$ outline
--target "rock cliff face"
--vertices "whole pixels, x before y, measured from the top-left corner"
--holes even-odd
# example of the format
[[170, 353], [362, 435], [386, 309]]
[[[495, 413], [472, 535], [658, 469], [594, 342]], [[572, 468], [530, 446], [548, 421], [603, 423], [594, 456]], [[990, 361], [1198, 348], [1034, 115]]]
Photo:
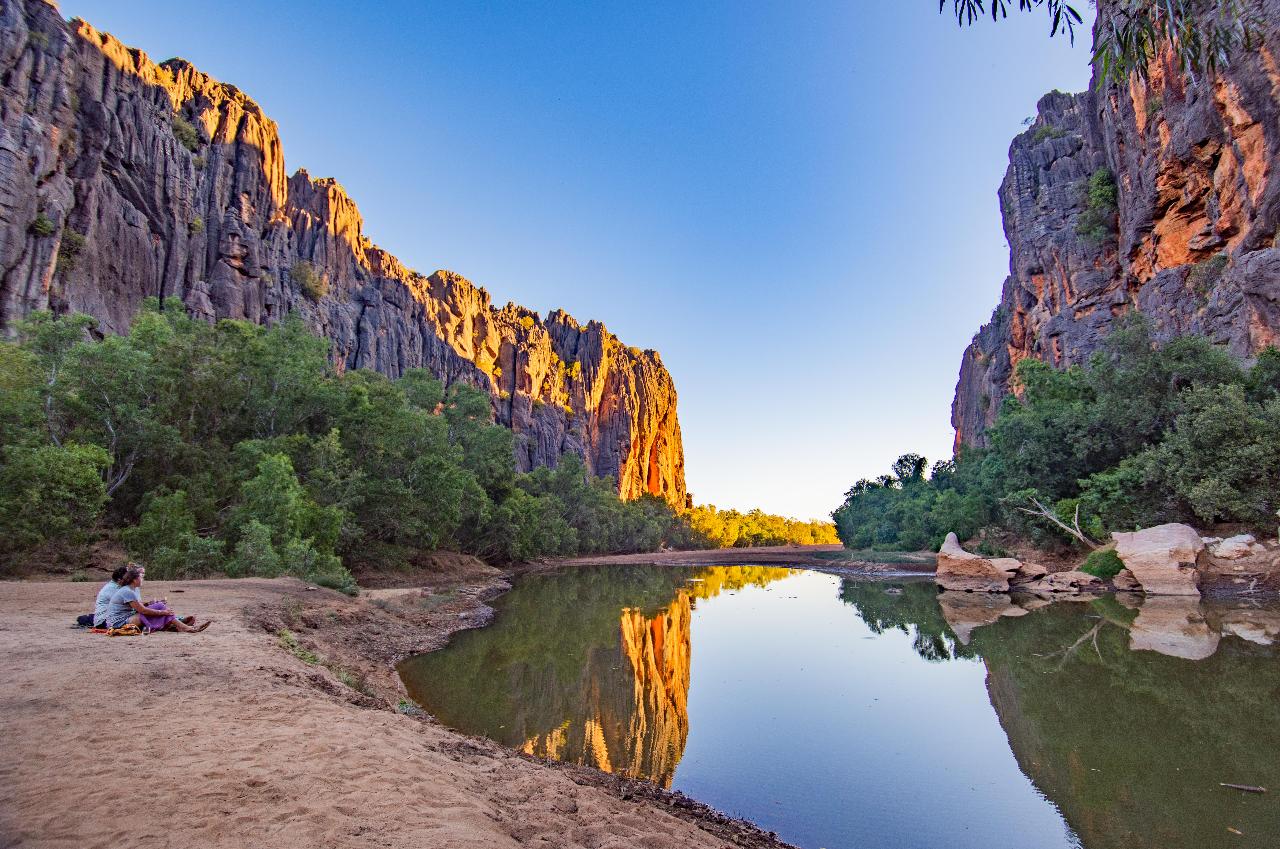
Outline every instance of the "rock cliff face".
[[[1280, 191], [1280, 0], [1260, 3], [1266, 25], [1260, 47], [1234, 56], [1229, 67], [1215, 74], [1181, 74], [1167, 55], [1153, 62], [1149, 80], [1107, 85], [1075, 96], [1055, 92], [1042, 98], [1035, 122], [1011, 144], [1008, 171], [999, 192], [1012, 261], [998, 308], [964, 352], [952, 415], [957, 445], [984, 445], [984, 430], [993, 422], [1018, 360], [1032, 356], [1061, 368], [1086, 361], [1118, 317], [1134, 309], [1147, 315], [1160, 338], [1189, 333], [1204, 334], [1242, 360], [1280, 341], [1280, 252], [1277, 248]], [[1112, 235], [1096, 238], [1081, 234], [1089, 177], [1105, 167], [1114, 178], [1118, 201]], [[1108, 23], [1118, 0], [1098, 0], [1098, 27]]]
[[[448, 383], [465, 382], [490, 391], [497, 420], [515, 431], [517, 468], [552, 465], [567, 451], [580, 454], [594, 474], [616, 476], [623, 498], [651, 493], [683, 505], [686, 494], [675, 388], [657, 353], [626, 347], [596, 321], [583, 325], [559, 310], [545, 318], [516, 305], [495, 308], [485, 290], [448, 271], [422, 276], [369, 241], [354, 203], [335, 180], [311, 178], [303, 169], [287, 177], [278, 128], [247, 95], [176, 58], [160, 64], [82, 21], [66, 22], [46, 0], [0, 0], [0, 331], [7, 332], [30, 311], [85, 312], [98, 318], [103, 332], [123, 332], [145, 297], [178, 298], [193, 315], [271, 323], [294, 311], [332, 342], [334, 362], [341, 368], [370, 368], [395, 378], [408, 368], [426, 367]], [[307, 278], [323, 284], [304, 292]]]

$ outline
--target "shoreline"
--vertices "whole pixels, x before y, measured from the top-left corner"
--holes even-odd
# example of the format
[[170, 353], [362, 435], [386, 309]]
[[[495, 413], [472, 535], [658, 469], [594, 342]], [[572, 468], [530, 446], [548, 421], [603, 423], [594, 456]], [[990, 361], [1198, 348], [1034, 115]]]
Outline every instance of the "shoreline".
[[[74, 615], [91, 606], [93, 583], [0, 582], [0, 645], [10, 660], [10, 685], [0, 698], [7, 747], [0, 757], [0, 846], [103, 846], [140, 839], [208, 848], [270, 844], [285, 849], [320, 846], [465, 847], [742, 847], [746, 849], [788, 849], [776, 836], [680, 794], [587, 767], [537, 759], [491, 741], [453, 731], [403, 701], [406, 695], [394, 665], [405, 657], [443, 647], [454, 632], [489, 624], [495, 611], [489, 605], [517, 574], [547, 567], [501, 570], [473, 562], [419, 586], [369, 589], [355, 599], [290, 578], [148, 582], [143, 595], [166, 596], [176, 609], [216, 619], [207, 633], [112, 638], [69, 627]], [[119, 817], [119, 801], [127, 795], [132, 816]], [[290, 631], [297, 650], [290, 650], [278, 634]]]

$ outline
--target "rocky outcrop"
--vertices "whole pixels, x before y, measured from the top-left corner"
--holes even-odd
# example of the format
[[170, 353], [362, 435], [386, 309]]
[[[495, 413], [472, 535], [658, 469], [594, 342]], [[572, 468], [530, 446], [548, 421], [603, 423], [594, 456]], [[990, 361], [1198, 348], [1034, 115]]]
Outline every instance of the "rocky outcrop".
[[[1153, 62], [1148, 80], [1102, 86], [1074, 96], [1055, 92], [1041, 99], [1034, 123], [1010, 145], [1010, 165], [999, 193], [1011, 265], [998, 308], [964, 352], [952, 413], [957, 445], [985, 445], [984, 431], [993, 421], [1019, 361], [1032, 356], [1060, 368], [1085, 362], [1121, 315], [1136, 310], [1148, 316], [1158, 339], [1189, 333], [1203, 334], [1242, 360], [1280, 340], [1280, 252], [1276, 244], [1280, 219], [1280, 73], [1273, 59], [1280, 47], [1280, 0], [1265, 0], [1259, 5], [1265, 25], [1261, 46], [1234, 56], [1229, 67], [1214, 74], [1186, 75], [1166, 55]], [[1113, 223], [1114, 234], [1088, 228], [1086, 190], [1089, 178], [1105, 167], [1114, 178], [1118, 202], [1115, 215], [1102, 215], [1103, 224]], [[1098, 0], [1098, 26], [1107, 26], [1120, 0]]]
[[1016, 560], [1009, 558], [985, 558], [966, 551], [962, 548], [955, 533], [949, 533], [938, 553], [936, 577], [937, 584], [945, 590], [968, 592], [1003, 593], [1009, 590], [1010, 577], [1016, 574], [1021, 564]]
[[15, 322], [35, 309], [89, 313], [106, 333], [123, 332], [146, 297], [177, 298], [194, 316], [272, 323], [293, 312], [332, 342], [333, 359], [340, 368], [370, 368], [394, 378], [410, 368], [428, 368], [447, 383], [469, 383], [491, 393], [496, 420], [515, 431], [517, 468], [553, 465], [566, 451], [580, 454], [594, 474], [615, 476], [623, 497], [652, 493], [681, 505], [686, 499], [682, 449], [673, 382], [656, 352], [627, 347], [596, 321], [583, 325], [559, 310], [545, 317], [513, 304], [495, 308], [485, 290], [448, 271], [422, 275], [378, 247], [364, 233], [360, 212], [336, 180], [311, 178], [303, 169], [287, 177], [278, 128], [242, 90], [213, 79], [179, 58], [159, 64], [82, 21], [65, 22], [46, 0], [0, 0], [0, 331], [11, 332]]
[[1194, 528], [1184, 524], [1170, 523], [1129, 533], [1117, 532], [1113, 534], [1116, 545], [1116, 554], [1147, 595], [1176, 595], [1199, 596], [1199, 573], [1197, 569], [1198, 557], [1205, 547], [1200, 535]]

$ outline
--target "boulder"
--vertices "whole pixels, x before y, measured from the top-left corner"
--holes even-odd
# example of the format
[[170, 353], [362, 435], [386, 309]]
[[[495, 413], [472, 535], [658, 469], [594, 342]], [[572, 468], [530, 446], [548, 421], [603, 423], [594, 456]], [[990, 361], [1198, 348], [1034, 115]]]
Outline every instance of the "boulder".
[[1021, 585], [1026, 584], [1042, 578], [1049, 573], [1047, 568], [1038, 564], [1026, 563], [1021, 563], [1015, 573], [1011, 580], [1014, 585]]
[[1250, 534], [1243, 534], [1228, 538], [1210, 546], [1210, 553], [1216, 558], [1224, 560], [1238, 560], [1252, 555], [1265, 553], [1265, 547], [1259, 544], [1254, 536]]
[[1140, 592], [1142, 589], [1142, 585], [1129, 570], [1126, 568], [1121, 570], [1112, 580], [1115, 589], [1120, 592]]
[[1050, 592], [1061, 593], [1078, 593], [1084, 590], [1091, 589], [1100, 590], [1103, 582], [1095, 576], [1076, 570], [1067, 571], [1047, 574], [1039, 583], [1041, 588]]
[[1184, 524], [1170, 523], [1129, 533], [1117, 532], [1113, 534], [1117, 555], [1148, 595], [1172, 595], [1199, 596], [1199, 575], [1196, 568], [1197, 558], [1204, 549], [1204, 544], [1196, 529]]
[[1013, 558], [985, 558], [965, 551], [961, 546], [955, 533], [949, 533], [938, 553], [936, 579], [938, 585], [947, 590], [974, 592], [993, 592], [1004, 593], [1009, 590], [1009, 580], [1022, 564]]

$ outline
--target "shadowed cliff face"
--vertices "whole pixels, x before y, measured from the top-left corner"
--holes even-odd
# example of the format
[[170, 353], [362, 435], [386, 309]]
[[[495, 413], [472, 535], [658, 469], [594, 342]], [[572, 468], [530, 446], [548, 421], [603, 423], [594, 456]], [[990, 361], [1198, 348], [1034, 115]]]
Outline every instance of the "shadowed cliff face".
[[[1085, 362], [1120, 315], [1135, 309], [1149, 316], [1159, 339], [1187, 333], [1204, 334], [1243, 360], [1280, 339], [1280, 250], [1275, 249], [1280, 215], [1280, 185], [1274, 177], [1280, 162], [1280, 1], [1267, 0], [1261, 4], [1266, 27], [1261, 48], [1234, 56], [1230, 67], [1214, 76], [1181, 74], [1166, 55], [1153, 63], [1149, 79], [1068, 96], [1055, 92], [1042, 98], [1035, 123], [1011, 143], [1009, 168], [999, 193], [1012, 260], [998, 308], [964, 353], [952, 413], [957, 445], [984, 445], [983, 432], [994, 420], [1018, 360], [1031, 356], [1061, 368]], [[1078, 233], [1089, 176], [1104, 166], [1112, 173], [1119, 193], [1115, 236], [1094, 240]], [[1097, 26], [1106, 26], [1117, 3], [1099, 1]]]
[[[338, 367], [374, 369], [394, 378], [409, 368], [428, 368], [446, 382], [470, 383], [492, 393], [496, 420], [515, 431], [517, 468], [552, 465], [567, 451], [582, 455], [593, 474], [615, 476], [623, 498], [652, 493], [678, 504], [685, 501], [683, 457], [674, 386], [657, 353], [626, 347], [596, 321], [582, 325], [560, 310], [545, 318], [512, 303], [496, 309], [485, 290], [448, 271], [420, 275], [370, 241], [355, 204], [335, 180], [311, 178], [303, 169], [288, 177], [277, 127], [243, 91], [208, 77], [180, 58], [159, 64], [82, 21], [63, 22], [55, 7], [41, 0], [0, 0], [0, 330], [10, 334], [16, 322], [35, 309], [89, 313], [107, 334], [125, 331], [145, 297], [179, 298], [193, 315], [271, 323], [294, 311], [331, 342]], [[314, 300], [302, 291], [293, 269], [308, 268], [327, 285], [327, 294]]]

